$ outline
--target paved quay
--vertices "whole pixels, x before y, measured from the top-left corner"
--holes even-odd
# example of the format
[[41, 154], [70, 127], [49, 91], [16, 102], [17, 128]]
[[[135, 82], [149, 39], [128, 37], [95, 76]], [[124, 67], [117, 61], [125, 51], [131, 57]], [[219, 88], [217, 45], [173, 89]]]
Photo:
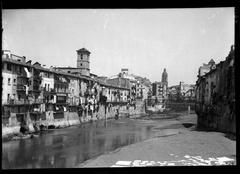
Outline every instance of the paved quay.
[[[236, 165], [236, 141], [230, 139], [226, 137], [224, 133], [217, 132], [197, 131], [194, 125], [191, 127], [185, 127], [175, 126], [175, 128], [165, 129], [159, 135], [145, 141], [140, 142], [127, 146], [118, 149], [113, 152], [108, 153], [100, 156], [94, 159], [89, 160], [75, 167], [133, 167], [156, 166], [193, 166], [224, 165]], [[187, 125], [196, 124], [197, 117], [194, 113], [190, 115], [181, 116], [175, 120], [179, 123]]]

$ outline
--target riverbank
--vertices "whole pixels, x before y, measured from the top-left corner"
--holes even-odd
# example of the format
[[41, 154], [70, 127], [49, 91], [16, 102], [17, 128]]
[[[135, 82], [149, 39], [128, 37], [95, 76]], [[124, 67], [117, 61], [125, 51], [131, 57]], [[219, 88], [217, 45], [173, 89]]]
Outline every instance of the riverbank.
[[[4, 142], [14, 140], [24, 139], [38, 137], [36, 134], [50, 130], [55, 129], [60, 129], [78, 125], [90, 122], [94, 122], [99, 120], [110, 119], [114, 119], [115, 116], [117, 111], [118, 106], [112, 106], [111, 108], [107, 108], [107, 112], [105, 114], [104, 108], [102, 105], [99, 110], [99, 111], [94, 113], [93, 116], [88, 115], [88, 114], [81, 117], [80, 118], [76, 112], [68, 112], [64, 113], [64, 117], [61, 119], [54, 119], [54, 118], [50, 116], [45, 120], [40, 123], [38, 121], [38, 124], [42, 124], [45, 128], [44, 130], [36, 133], [33, 127], [33, 123], [29, 118], [28, 121], [29, 133], [25, 135], [23, 135], [20, 131], [20, 125], [16, 123], [12, 126], [6, 126], [2, 127], [2, 141]], [[121, 106], [119, 109], [119, 118], [129, 117], [133, 118], [137, 118], [142, 116], [145, 112], [143, 105], [141, 102], [137, 104], [136, 108], [132, 107], [131, 106], [128, 110], [125, 106]]]
[[224, 133], [217, 132], [197, 131], [196, 126], [197, 117], [194, 113], [189, 115], [181, 115], [174, 120], [178, 122], [178, 124], [170, 125], [166, 126], [163, 132], [159, 130], [159, 134], [152, 138], [142, 142], [137, 143], [118, 149], [111, 153], [105, 154], [76, 166], [77, 167], [129, 167], [133, 166], [137, 167], [144, 166], [166, 166], [171, 165], [175, 166], [194, 165], [219, 165], [236, 164], [236, 141], [226, 137]]

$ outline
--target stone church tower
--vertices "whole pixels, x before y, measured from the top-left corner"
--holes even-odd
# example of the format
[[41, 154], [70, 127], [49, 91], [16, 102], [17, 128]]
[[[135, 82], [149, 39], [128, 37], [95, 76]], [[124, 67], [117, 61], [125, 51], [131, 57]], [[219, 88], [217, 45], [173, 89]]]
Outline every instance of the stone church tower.
[[168, 75], [166, 71], [166, 68], [164, 68], [164, 70], [162, 74], [162, 81], [163, 93], [162, 94], [164, 99], [167, 99], [168, 97]]
[[87, 49], [83, 48], [78, 50], [77, 51], [77, 67], [79, 70], [80, 74], [86, 76], [90, 76], [90, 61], [89, 59], [90, 53]]
[[166, 71], [166, 68], [164, 68], [164, 70], [162, 74], [162, 83], [166, 83], [167, 85], [168, 81], [168, 75]]

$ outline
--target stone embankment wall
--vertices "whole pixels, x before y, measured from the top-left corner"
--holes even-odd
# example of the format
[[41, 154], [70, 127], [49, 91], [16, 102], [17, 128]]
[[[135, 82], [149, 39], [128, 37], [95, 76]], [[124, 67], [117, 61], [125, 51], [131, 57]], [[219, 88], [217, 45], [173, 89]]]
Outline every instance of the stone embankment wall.
[[193, 113], [195, 110], [195, 103], [179, 102], [180, 103], [174, 102], [166, 104], [166, 108], [168, 108], [173, 111], [179, 112], [184, 111], [188, 111], [190, 109]]
[[[68, 112], [70, 111], [63, 112], [63, 114], [62, 118], [54, 118], [54, 112], [52, 111], [48, 111], [44, 113], [43, 117], [39, 117], [42, 118], [37, 120], [32, 120], [29, 114], [25, 114], [24, 116], [26, 117], [28, 127], [30, 132], [34, 132], [35, 131], [33, 125], [35, 123], [39, 124], [37, 125], [42, 125], [47, 127], [52, 126], [56, 128], [62, 128], [74, 125], [78, 125], [86, 122], [99, 120], [100, 119], [109, 119], [114, 118], [118, 108], [119, 108], [119, 117], [131, 116], [132, 117], [137, 117], [145, 113], [145, 111], [144, 102], [137, 102], [136, 105], [136, 109], [134, 106], [130, 106], [127, 110], [127, 106], [125, 105], [119, 106], [121, 105], [111, 105], [113, 106], [108, 105], [106, 108], [106, 114], [105, 111], [105, 107], [104, 105], [100, 105], [98, 112], [93, 113], [93, 114], [92, 118], [88, 113], [83, 112], [81, 116], [76, 112]], [[3, 139], [4, 137], [12, 135], [17, 134], [20, 132], [20, 120], [18, 120], [16, 115], [15, 113], [11, 113], [9, 119], [9, 124], [7, 125], [2, 125], [2, 135]]]

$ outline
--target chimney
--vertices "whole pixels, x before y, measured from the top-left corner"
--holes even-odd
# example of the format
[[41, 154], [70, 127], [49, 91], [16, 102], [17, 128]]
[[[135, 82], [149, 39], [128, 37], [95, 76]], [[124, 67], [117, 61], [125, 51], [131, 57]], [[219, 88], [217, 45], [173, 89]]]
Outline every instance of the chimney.
[[5, 57], [10, 59], [11, 57], [11, 51], [9, 50], [3, 50], [3, 55], [5, 55]]
[[23, 55], [22, 60], [25, 64], [26, 60], [26, 57], [24, 56]]

